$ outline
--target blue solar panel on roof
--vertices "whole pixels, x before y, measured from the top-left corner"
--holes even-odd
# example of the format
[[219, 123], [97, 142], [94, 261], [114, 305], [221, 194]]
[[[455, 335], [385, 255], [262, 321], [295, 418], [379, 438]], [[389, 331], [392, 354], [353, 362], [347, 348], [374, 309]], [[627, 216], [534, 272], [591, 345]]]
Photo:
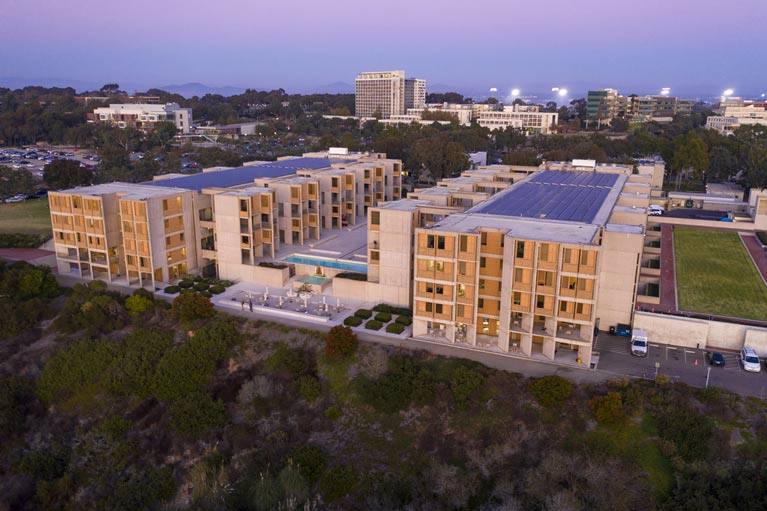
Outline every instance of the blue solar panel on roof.
[[258, 165], [246, 166], [230, 169], [148, 182], [143, 184], [150, 184], [154, 186], [185, 188], [200, 191], [204, 188], [213, 187], [227, 188], [252, 182], [258, 178], [273, 178], [293, 174], [302, 169], [317, 169], [328, 167], [337, 161], [324, 158], [297, 158], [293, 159], [271, 162]]
[[618, 178], [618, 174], [602, 174], [591, 172], [543, 171], [533, 176], [528, 180], [515, 186], [492, 199], [471, 209], [470, 212], [487, 214], [533, 218], [541, 218], [589, 223], [593, 221]]

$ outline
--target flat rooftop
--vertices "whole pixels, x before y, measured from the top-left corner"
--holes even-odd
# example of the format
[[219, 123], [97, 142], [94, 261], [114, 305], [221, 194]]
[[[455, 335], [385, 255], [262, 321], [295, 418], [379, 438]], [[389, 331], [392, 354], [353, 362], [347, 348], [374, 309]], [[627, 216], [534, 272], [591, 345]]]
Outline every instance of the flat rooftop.
[[144, 200], [151, 198], [168, 196], [189, 191], [186, 189], [171, 187], [163, 187], [144, 184], [138, 184], [114, 182], [112, 183], [101, 184], [90, 186], [78, 187], [61, 191], [57, 193], [63, 193], [88, 196], [98, 196], [115, 194], [116, 193], [121, 194], [121, 198], [132, 200]]
[[203, 189], [216, 187], [225, 188], [241, 185], [252, 182], [259, 178], [273, 178], [294, 174], [301, 169], [315, 169], [328, 168], [337, 161], [326, 158], [305, 158], [286, 159], [267, 163], [239, 167], [207, 173], [189, 175], [182, 177], [146, 182], [145, 185], [165, 187], [173, 187], [199, 191]]
[[570, 171], [554, 171], [548, 170], [540, 172], [525, 180], [517, 183], [488, 200], [470, 209], [466, 214], [477, 214], [583, 223], [604, 225], [627, 179], [625, 175]]

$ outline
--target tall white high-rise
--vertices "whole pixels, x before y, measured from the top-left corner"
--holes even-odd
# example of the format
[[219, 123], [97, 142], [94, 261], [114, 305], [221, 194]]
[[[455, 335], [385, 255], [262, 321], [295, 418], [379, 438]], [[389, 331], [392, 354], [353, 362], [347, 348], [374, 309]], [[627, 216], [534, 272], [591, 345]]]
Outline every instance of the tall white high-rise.
[[416, 108], [425, 106], [426, 92], [426, 81], [421, 79], [406, 79], [404, 70], [394, 70], [396, 71], [364, 72], [358, 75], [355, 81], [355, 115], [359, 117], [370, 117], [380, 112], [381, 118], [387, 119], [394, 115], [403, 115], [408, 108]]

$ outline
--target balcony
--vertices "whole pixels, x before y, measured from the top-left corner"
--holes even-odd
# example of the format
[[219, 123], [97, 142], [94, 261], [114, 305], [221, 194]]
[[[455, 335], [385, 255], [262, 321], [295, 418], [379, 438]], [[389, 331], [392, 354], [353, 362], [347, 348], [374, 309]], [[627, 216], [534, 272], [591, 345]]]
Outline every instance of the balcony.
[[209, 237], [202, 238], [201, 241], [201, 249], [206, 250], [215, 250], [215, 247], [214, 236], [207, 236]]

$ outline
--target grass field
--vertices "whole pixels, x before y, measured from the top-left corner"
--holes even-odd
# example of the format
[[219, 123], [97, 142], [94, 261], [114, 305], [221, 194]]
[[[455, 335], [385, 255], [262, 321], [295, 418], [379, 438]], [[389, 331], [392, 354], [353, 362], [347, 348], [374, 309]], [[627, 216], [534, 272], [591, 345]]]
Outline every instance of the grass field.
[[45, 198], [41, 198], [18, 203], [0, 204], [0, 233], [51, 233], [51, 225], [48, 200]]
[[767, 289], [737, 233], [675, 227], [674, 234], [675, 260], [678, 300], [680, 310], [760, 320], [767, 320]]

